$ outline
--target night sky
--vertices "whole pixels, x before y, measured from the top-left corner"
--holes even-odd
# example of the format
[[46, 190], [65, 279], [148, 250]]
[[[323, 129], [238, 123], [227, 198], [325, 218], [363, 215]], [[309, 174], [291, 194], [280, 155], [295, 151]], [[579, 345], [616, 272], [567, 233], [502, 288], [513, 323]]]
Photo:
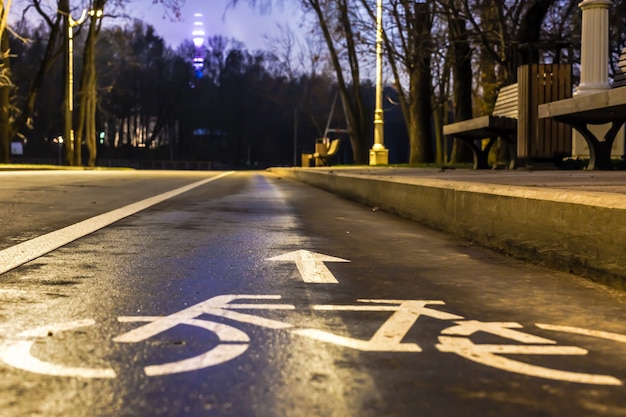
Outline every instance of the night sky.
[[286, 6], [272, 10], [271, 14], [262, 14], [257, 10], [252, 9], [243, 1], [235, 8], [225, 8], [229, 0], [187, 0], [182, 10], [181, 21], [172, 21], [161, 4], [154, 5], [151, 0], [131, 1], [133, 16], [139, 18], [152, 25], [156, 28], [158, 35], [162, 37], [174, 48], [186, 39], [191, 39], [195, 13], [201, 13], [206, 34], [205, 38], [218, 34], [241, 41], [249, 50], [266, 49], [271, 49], [263, 35], [278, 36], [280, 32], [276, 25], [291, 26], [295, 31], [299, 22], [299, 13], [295, 6]]
[[[246, 48], [250, 50], [272, 50], [264, 35], [279, 36], [281, 32], [276, 25], [288, 26], [295, 32], [301, 20], [301, 13], [296, 4], [285, 1], [282, 8], [275, 8], [269, 13], [264, 14], [248, 6], [246, 0], [241, 0], [239, 5], [235, 8], [227, 8], [228, 0], [185, 0], [180, 21], [175, 21], [161, 4], [153, 4], [153, 0], [133, 0], [128, 2], [126, 13], [132, 17], [138, 18], [155, 27], [159, 36], [163, 37], [170, 46], [175, 49], [186, 39], [191, 40], [194, 26], [194, 14], [201, 13], [207, 38], [218, 34], [243, 42]], [[20, 18], [23, 11], [29, 3], [29, 0], [14, 0], [11, 9], [9, 19], [10, 23]], [[77, 0], [70, 0], [73, 18], [79, 18], [81, 1]], [[56, 1], [44, 0], [43, 7], [53, 16], [56, 11]], [[105, 24], [123, 25], [126, 23], [121, 19], [106, 18]], [[26, 16], [35, 20], [41, 19], [34, 11]], [[117, 11], [108, 10], [108, 13], [117, 13]]]

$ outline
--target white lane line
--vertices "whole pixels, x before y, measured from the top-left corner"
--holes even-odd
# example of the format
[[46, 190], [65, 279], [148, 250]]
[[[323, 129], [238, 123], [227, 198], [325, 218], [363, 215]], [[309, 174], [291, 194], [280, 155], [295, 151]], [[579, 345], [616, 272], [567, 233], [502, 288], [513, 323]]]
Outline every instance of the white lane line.
[[98, 230], [124, 218], [188, 191], [213, 181], [217, 180], [233, 173], [235, 171], [229, 171], [216, 176], [209, 178], [148, 198], [91, 218], [55, 231], [21, 243], [0, 252], [0, 275], [13, 269]]

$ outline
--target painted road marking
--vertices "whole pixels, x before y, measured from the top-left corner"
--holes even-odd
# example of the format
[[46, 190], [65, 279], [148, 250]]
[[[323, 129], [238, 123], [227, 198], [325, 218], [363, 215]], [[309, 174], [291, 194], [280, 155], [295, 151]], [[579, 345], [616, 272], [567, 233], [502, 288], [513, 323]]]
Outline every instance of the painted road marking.
[[119, 322], [148, 322], [150, 323], [114, 338], [114, 342], [129, 343], [136, 343], [146, 340], [181, 324], [195, 326], [214, 333], [218, 337], [219, 343], [208, 351], [196, 356], [178, 361], [144, 367], [144, 372], [149, 376], [165, 375], [193, 371], [221, 364], [231, 360], [244, 353], [249, 347], [249, 337], [243, 331], [231, 326], [196, 318], [205, 314], [222, 317], [237, 321], [275, 329], [285, 329], [291, 327], [289, 324], [273, 320], [229, 310], [233, 308], [254, 310], [263, 309], [294, 310], [296, 306], [284, 304], [228, 304], [233, 301], [245, 299], [254, 300], [276, 300], [282, 297], [274, 295], [225, 295], [215, 297], [168, 316], [160, 317], [118, 317]]
[[[204, 314], [209, 314], [224, 317], [243, 322], [276, 329], [282, 329], [292, 327], [289, 324], [273, 320], [246, 314], [225, 310], [229, 302], [242, 299], [260, 300], [275, 299], [280, 299], [280, 296], [272, 295], [223, 295], [214, 297], [175, 313], [157, 319], [150, 323], [121, 335], [113, 339], [115, 342], [126, 343], [137, 343], [155, 336], [189, 320]], [[285, 305], [275, 305], [276, 308], [285, 309], [295, 309], [295, 306]]]
[[300, 335], [346, 347], [363, 351], [392, 352], [421, 352], [422, 350], [418, 344], [401, 342], [420, 316], [427, 316], [442, 320], [454, 320], [463, 319], [463, 317], [448, 313], [428, 308], [428, 304], [442, 305], [446, 303], [439, 300], [380, 300], [362, 299], [358, 302], [369, 303], [373, 305], [359, 305], [355, 306], [349, 305], [317, 305], [312, 308], [319, 311], [393, 311], [393, 313], [368, 341], [364, 340], [341, 336], [325, 331], [314, 329], [297, 329], [292, 332]]
[[233, 173], [235, 171], [229, 171], [210, 178], [205, 179], [128, 205], [49, 233], [0, 251], [0, 274], [3, 274], [17, 267], [33, 260], [122, 219], [171, 198], [213, 181], [217, 180]]
[[[441, 352], [453, 353], [476, 363], [512, 373], [553, 380], [585, 384], [623, 386], [622, 381], [612, 376], [559, 370], [518, 361], [502, 355], [587, 355], [587, 349], [574, 346], [557, 346], [555, 341], [523, 332], [521, 324], [513, 322], [487, 322], [467, 320], [460, 316], [428, 307], [432, 305], [445, 305], [442, 300], [414, 300], [360, 299], [358, 305], [312, 305], [312, 311], [388, 312], [392, 313], [369, 340], [355, 339], [312, 328], [295, 329], [291, 324], [233, 310], [295, 310], [295, 305], [257, 302], [263, 300], [281, 300], [280, 295], [221, 295], [209, 299], [168, 316], [120, 316], [117, 321], [127, 323], [136, 322], [147, 323], [112, 340], [122, 343], [138, 343], [180, 325], [193, 326], [214, 333], [219, 341], [207, 351], [192, 357], [161, 364], [150, 365], [143, 368], [146, 376], [160, 376], [200, 370], [227, 362], [243, 354], [250, 346], [250, 338], [245, 332], [231, 325], [215, 322], [203, 317], [209, 315], [272, 329], [284, 329], [296, 334], [332, 344], [367, 352], [422, 352], [419, 344], [402, 342], [419, 317], [425, 316], [440, 320], [454, 321], [454, 325], [442, 331], [435, 348]], [[36, 339], [48, 337], [50, 332], [60, 332], [93, 325], [94, 321], [89, 319], [39, 327], [19, 333], [16, 340], [11, 340], [0, 346], [0, 360], [13, 367], [38, 374], [84, 378], [116, 378], [116, 373], [110, 368], [69, 367], [39, 360], [31, 355], [31, 349]], [[540, 329], [597, 337], [626, 344], [626, 335], [581, 328], [537, 323]], [[515, 344], [476, 344], [469, 337], [480, 332], [492, 334], [519, 343]]]
[[[187, 319], [179, 323], [201, 328], [214, 333], [217, 337], [219, 342], [215, 347], [203, 353], [193, 357], [177, 361], [156, 365], [151, 365], [144, 367], [144, 371], [147, 376], [156, 376], [173, 374], [198, 370], [217, 365], [229, 361], [242, 354], [248, 349], [250, 340], [247, 334], [237, 328], [219, 323], [198, 319]], [[153, 322], [163, 318], [161, 317], [139, 317], [118, 317], [119, 322]]]
[[614, 341], [622, 343], [626, 343], [626, 335], [603, 331], [566, 326], [555, 325], [545, 324], [536, 323], [536, 326], [542, 329], [568, 333], [575, 334], [590, 336]]
[[307, 283], [313, 283], [334, 284], [339, 282], [323, 262], [351, 262], [348, 260], [305, 250], [296, 251], [270, 258], [266, 260], [272, 261], [295, 262], [297, 268], [303, 281]]
[[110, 368], [100, 368], [70, 367], [43, 361], [32, 356], [31, 349], [36, 340], [29, 340], [49, 337], [50, 333], [66, 331], [94, 325], [94, 320], [89, 319], [77, 321], [60, 323], [55, 325], [43, 326], [30, 330], [19, 333], [18, 338], [28, 340], [19, 340], [11, 342], [5, 347], [0, 349], [0, 360], [15, 368], [34, 373], [52, 376], [72, 377], [81, 378], [115, 378], [116, 374], [114, 370]]
[[556, 344], [555, 341], [521, 332], [513, 329], [524, 327], [521, 324], [513, 322], [485, 322], [469, 320], [468, 321], [458, 322], [456, 326], [453, 326], [442, 331], [442, 334], [446, 335], [469, 336], [478, 332], [484, 332], [523, 343], [548, 344]]
[[[534, 365], [499, 356], [503, 354], [540, 355], [586, 355], [588, 351], [582, 348], [571, 346], [554, 346], [555, 341], [524, 333], [513, 329], [523, 327], [518, 323], [501, 323], [468, 321], [461, 322], [441, 332], [447, 336], [438, 336], [439, 344], [435, 345], [439, 351], [453, 353], [472, 361], [491, 367], [514, 373], [542, 378], [569, 382], [600, 385], [612, 385], [619, 386], [623, 385], [620, 380], [612, 376], [565, 371]], [[460, 336], [470, 336], [477, 332], [485, 332], [524, 343], [537, 343], [533, 345], [514, 345], [474, 344], [469, 338]]]

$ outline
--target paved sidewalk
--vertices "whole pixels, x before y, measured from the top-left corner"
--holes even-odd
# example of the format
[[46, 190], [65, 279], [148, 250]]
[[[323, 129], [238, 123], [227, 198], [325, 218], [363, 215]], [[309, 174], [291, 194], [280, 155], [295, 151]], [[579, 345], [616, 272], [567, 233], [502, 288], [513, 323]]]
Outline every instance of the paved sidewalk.
[[552, 170], [538, 171], [516, 170], [483, 170], [370, 167], [330, 167], [326, 168], [272, 168], [268, 170], [274, 174], [299, 180], [357, 201], [395, 213], [435, 228], [456, 234], [484, 246], [503, 251], [517, 257], [586, 276], [617, 288], [626, 289], [626, 171], [574, 171]]

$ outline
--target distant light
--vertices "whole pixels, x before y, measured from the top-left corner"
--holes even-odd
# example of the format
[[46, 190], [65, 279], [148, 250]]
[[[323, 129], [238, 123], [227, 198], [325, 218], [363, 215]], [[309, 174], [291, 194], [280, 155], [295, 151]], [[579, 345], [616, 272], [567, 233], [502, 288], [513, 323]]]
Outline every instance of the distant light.
[[[205, 32], [203, 29], [203, 21], [197, 20], [193, 22], [195, 28], [192, 33], [193, 38], [193, 42], [196, 48], [201, 48], [204, 42]], [[194, 16], [197, 19], [201, 19], [203, 15], [200, 13], [195, 13]]]
[[193, 68], [197, 71], [201, 71], [204, 67], [204, 59], [200, 57], [197, 57], [193, 59]]

